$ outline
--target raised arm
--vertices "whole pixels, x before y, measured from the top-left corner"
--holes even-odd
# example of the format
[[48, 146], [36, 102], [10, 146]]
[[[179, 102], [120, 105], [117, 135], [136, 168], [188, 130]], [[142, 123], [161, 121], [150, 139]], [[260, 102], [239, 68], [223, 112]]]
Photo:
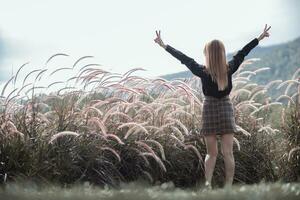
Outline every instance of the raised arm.
[[204, 73], [204, 66], [197, 63], [194, 59], [189, 57], [180, 51], [176, 49], [169, 45], [166, 45], [166, 46], [165, 50], [171, 54], [173, 56], [179, 60], [182, 64], [186, 65], [193, 74], [199, 77], [202, 77]]
[[234, 55], [232, 59], [228, 62], [229, 66], [229, 70], [231, 74], [232, 74], [237, 71], [238, 68], [244, 60], [244, 59], [249, 53], [252, 49], [258, 45], [259, 41], [260, 41], [266, 37], [269, 37], [270, 34], [267, 32], [270, 30], [271, 26], [269, 27], [268, 28], [266, 23], [263, 33], [261, 33], [259, 37], [255, 38], [246, 45]]
[[204, 74], [204, 70], [203, 72], [204, 66], [197, 63], [194, 59], [189, 57], [180, 51], [176, 49], [169, 45], [165, 45], [162, 40], [160, 36], [160, 30], [158, 33], [156, 30], [157, 37], [154, 41], [157, 43], [173, 56], [179, 60], [182, 64], [186, 65], [193, 74], [199, 77], [202, 77]]
[[254, 47], [256, 47], [259, 42], [260, 41], [256, 38], [254, 39], [246, 45], [234, 55], [232, 59], [228, 62], [229, 66], [229, 70], [230, 74], [232, 74], [237, 71], [238, 68], [244, 60], [244, 59]]

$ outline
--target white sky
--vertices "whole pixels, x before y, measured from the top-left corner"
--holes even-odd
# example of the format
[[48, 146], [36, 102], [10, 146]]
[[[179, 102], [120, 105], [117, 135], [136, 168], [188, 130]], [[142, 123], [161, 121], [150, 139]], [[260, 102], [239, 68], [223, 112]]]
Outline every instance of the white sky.
[[[71, 58], [58, 58], [62, 60], [65, 59], [69, 65], [81, 56], [89, 55], [96, 56], [90, 62], [102, 64], [104, 69], [119, 73], [123, 73], [135, 67], [142, 67], [148, 71], [135, 74], [146, 76], [157, 76], [186, 70], [187, 68], [152, 41], [155, 37], [155, 30], [160, 29], [164, 41], [200, 62], [203, 62], [202, 50], [206, 41], [216, 38], [223, 40], [228, 53], [236, 50], [258, 35], [266, 23], [272, 25], [271, 37], [262, 42], [261, 46], [274, 44], [289, 41], [300, 35], [299, 11], [299, 1], [295, 0], [190, 0], [183, 1], [173, 0], [64, 0], [0, 0], [0, 54], [0, 72], [5, 73], [7, 81], [13, 69], [14, 73], [21, 64], [30, 61], [31, 65], [25, 69], [35, 69], [43, 65], [50, 56], [56, 53], [68, 53]], [[64, 67], [58, 62], [56, 67]], [[58, 78], [64, 77], [61, 73]]]

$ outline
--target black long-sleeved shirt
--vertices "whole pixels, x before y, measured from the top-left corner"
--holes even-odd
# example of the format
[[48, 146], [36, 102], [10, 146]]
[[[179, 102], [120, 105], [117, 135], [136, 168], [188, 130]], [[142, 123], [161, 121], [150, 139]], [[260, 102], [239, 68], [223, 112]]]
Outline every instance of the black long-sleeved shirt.
[[229, 95], [232, 89], [232, 74], [237, 71], [238, 68], [244, 60], [244, 57], [248, 55], [248, 54], [253, 48], [257, 46], [259, 42], [257, 38], [255, 38], [236, 53], [233, 57], [228, 63], [229, 68], [228, 73], [228, 85], [224, 90], [220, 91], [218, 90], [218, 86], [216, 82], [213, 82], [212, 78], [211, 77], [205, 69], [205, 66], [197, 63], [194, 59], [187, 56], [183, 53], [169, 45], [166, 45], [166, 49], [164, 49], [176, 58], [181, 61], [181, 63], [187, 66], [193, 74], [201, 78], [202, 86], [202, 90], [205, 96], [212, 96], [218, 98], [225, 97], [223, 96]]

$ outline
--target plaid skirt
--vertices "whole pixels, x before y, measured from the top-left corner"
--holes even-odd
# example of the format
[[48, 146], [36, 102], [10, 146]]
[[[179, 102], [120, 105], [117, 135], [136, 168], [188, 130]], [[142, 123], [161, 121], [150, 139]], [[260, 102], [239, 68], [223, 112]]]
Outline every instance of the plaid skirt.
[[232, 103], [228, 95], [219, 99], [214, 97], [208, 96], [204, 96], [204, 98], [202, 112], [201, 128], [200, 133], [204, 135], [208, 135], [213, 134], [219, 135], [231, 133], [235, 133], [239, 132], [236, 126], [234, 114], [234, 108]]

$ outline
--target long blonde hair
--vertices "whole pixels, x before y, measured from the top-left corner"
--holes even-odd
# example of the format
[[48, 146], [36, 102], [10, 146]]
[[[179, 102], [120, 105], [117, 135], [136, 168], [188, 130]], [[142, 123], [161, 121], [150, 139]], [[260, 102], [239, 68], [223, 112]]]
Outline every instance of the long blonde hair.
[[206, 58], [206, 68], [208, 72], [211, 76], [213, 81], [217, 83], [218, 87], [218, 91], [223, 90], [227, 87], [228, 83], [228, 78], [227, 74], [228, 70], [228, 65], [226, 61], [226, 57], [224, 44], [219, 40], [216, 40], [216, 39], [211, 41], [206, 44], [204, 50], [204, 54]]

